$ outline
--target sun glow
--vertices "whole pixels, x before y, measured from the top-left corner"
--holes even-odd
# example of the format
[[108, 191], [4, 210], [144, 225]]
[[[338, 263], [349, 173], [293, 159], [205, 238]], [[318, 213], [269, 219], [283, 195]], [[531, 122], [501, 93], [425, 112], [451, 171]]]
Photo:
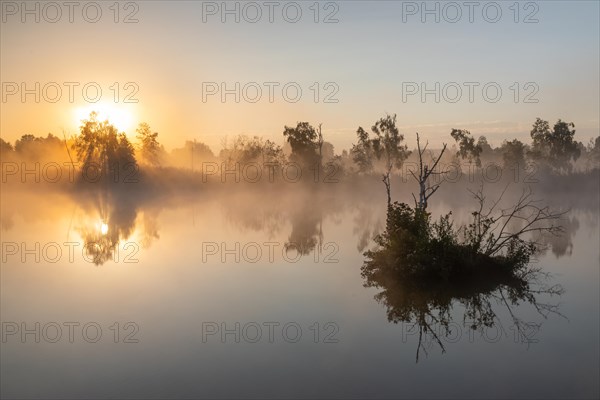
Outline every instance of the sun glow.
[[121, 132], [130, 133], [134, 125], [133, 111], [125, 106], [108, 103], [98, 103], [92, 104], [83, 107], [79, 107], [74, 110], [74, 114], [77, 126], [81, 126], [81, 121], [89, 118], [91, 112], [97, 112], [99, 121], [107, 120]]
[[100, 231], [102, 235], [106, 235], [108, 232], [108, 225], [106, 223], [102, 222], [100, 224]]

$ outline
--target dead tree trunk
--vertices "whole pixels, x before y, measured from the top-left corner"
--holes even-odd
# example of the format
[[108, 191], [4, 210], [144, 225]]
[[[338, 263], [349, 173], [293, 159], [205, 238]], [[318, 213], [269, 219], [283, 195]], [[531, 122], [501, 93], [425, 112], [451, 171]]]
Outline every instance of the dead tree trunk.
[[413, 193], [413, 198], [415, 202], [415, 206], [424, 211], [427, 207], [429, 198], [435, 193], [441, 184], [441, 182], [431, 186], [429, 185], [428, 180], [430, 176], [440, 174], [439, 172], [434, 172], [446, 149], [447, 145], [444, 142], [442, 150], [435, 161], [432, 156], [433, 165], [430, 169], [427, 165], [423, 163], [423, 156], [428, 145], [428, 141], [421, 150], [419, 134], [417, 132], [417, 147], [419, 159], [419, 174], [418, 178], [412, 170], [410, 172], [419, 184], [419, 200], [417, 201]]
[[383, 176], [382, 181], [383, 181], [386, 188], [387, 198], [387, 203], [388, 209], [391, 205], [391, 188], [390, 179], [391, 169], [391, 165], [388, 165], [388, 167], [387, 171]]
[[317, 134], [318, 132], [318, 139], [317, 143], [319, 151], [319, 163], [318, 167], [320, 168], [324, 165], [323, 164], [322, 147], [324, 142], [322, 132], [322, 124], [319, 124]]

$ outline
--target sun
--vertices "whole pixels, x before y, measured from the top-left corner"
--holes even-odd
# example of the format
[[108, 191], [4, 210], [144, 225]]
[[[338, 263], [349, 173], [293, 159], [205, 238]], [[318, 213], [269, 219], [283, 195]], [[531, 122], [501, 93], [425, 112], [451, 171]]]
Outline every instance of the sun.
[[134, 126], [133, 110], [123, 105], [119, 105], [108, 103], [97, 103], [74, 109], [74, 118], [75, 116], [77, 126], [81, 126], [81, 121], [89, 118], [91, 112], [97, 112], [99, 121], [107, 120], [120, 132], [130, 133]]

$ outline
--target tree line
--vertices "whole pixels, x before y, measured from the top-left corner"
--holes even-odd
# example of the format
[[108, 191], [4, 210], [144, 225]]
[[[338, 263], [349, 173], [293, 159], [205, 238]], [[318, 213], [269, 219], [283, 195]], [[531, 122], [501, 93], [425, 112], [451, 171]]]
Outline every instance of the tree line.
[[[201, 162], [210, 161], [222, 162], [230, 165], [236, 163], [245, 164], [253, 162], [279, 164], [295, 162], [303, 166], [320, 166], [332, 164], [346, 175], [380, 175], [387, 187], [391, 178], [411, 156], [422, 156], [420, 147], [412, 151], [408, 150], [404, 136], [398, 130], [396, 115], [386, 115], [375, 122], [368, 130], [358, 126], [355, 142], [350, 149], [335, 155], [333, 145], [325, 140], [322, 125], [313, 126], [308, 122], [299, 122], [294, 126], [285, 126], [283, 132], [284, 146], [257, 136], [238, 135], [231, 140], [222, 139], [220, 152], [216, 155], [204, 142], [186, 141], [182, 147], [167, 151], [159, 141], [159, 133], [153, 131], [148, 123], [140, 123], [136, 131], [135, 144], [108, 121], [99, 121], [96, 113], [91, 113], [88, 119], [83, 121], [76, 136], [60, 138], [52, 134], [42, 137], [26, 134], [12, 144], [0, 138], [0, 152], [5, 158], [20, 157], [39, 159], [56, 151], [65, 153], [72, 159], [84, 164], [94, 162], [106, 167], [140, 164], [145, 168], [173, 167], [197, 169]], [[482, 160], [494, 161], [506, 167], [525, 168], [528, 163], [536, 163], [538, 167], [556, 174], [568, 174], [577, 169], [589, 170], [597, 168], [600, 163], [600, 135], [585, 145], [575, 139], [575, 124], [558, 120], [552, 127], [547, 121], [537, 118], [530, 131], [531, 143], [524, 143], [518, 139], [506, 140], [498, 147], [492, 147], [484, 135], [476, 139], [469, 131], [462, 129], [451, 129], [450, 136], [456, 141], [451, 151], [445, 157], [448, 162], [465, 162], [478, 167], [482, 167]]]

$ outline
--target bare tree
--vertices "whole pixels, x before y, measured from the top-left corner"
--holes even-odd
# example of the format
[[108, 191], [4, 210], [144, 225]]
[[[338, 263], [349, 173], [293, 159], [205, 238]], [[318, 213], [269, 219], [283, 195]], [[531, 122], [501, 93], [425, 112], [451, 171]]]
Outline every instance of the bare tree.
[[[543, 233], [548, 233], [556, 235], [561, 233], [564, 229], [558, 223], [560, 219], [568, 211], [560, 212], [554, 212], [547, 206], [541, 206], [539, 200], [534, 199], [530, 188], [524, 189], [516, 203], [512, 206], [507, 208], [498, 208], [499, 204], [507, 190], [508, 184], [495, 202], [486, 211], [486, 198], [483, 192], [483, 184], [477, 192], [470, 191], [478, 202], [479, 208], [473, 213], [474, 222], [467, 231], [469, 243], [476, 251], [491, 257], [501, 254], [517, 241], [524, 242], [523, 237], [528, 234]], [[514, 230], [508, 229], [516, 222], [520, 222], [520, 227]], [[527, 243], [536, 246], [540, 244], [530, 239]]]
[[428, 145], [428, 141], [421, 150], [419, 134], [417, 132], [417, 145], [419, 160], [419, 174], [418, 178], [412, 170], [410, 172], [419, 184], [419, 199], [418, 203], [413, 193], [413, 198], [415, 202], [415, 206], [425, 210], [427, 206], [428, 199], [436, 192], [441, 184], [441, 182], [433, 185], [429, 184], [428, 180], [431, 175], [436, 175], [441, 173], [435, 171], [436, 168], [446, 149], [447, 145], [444, 143], [440, 153], [436, 159], [432, 158], [433, 164], [431, 168], [426, 164], [423, 163], [423, 157]]
[[319, 150], [319, 167], [322, 166], [323, 158], [322, 153], [322, 149], [324, 142], [324, 141], [322, 133], [322, 126], [321, 122], [318, 126], [317, 135], [317, 146]]

